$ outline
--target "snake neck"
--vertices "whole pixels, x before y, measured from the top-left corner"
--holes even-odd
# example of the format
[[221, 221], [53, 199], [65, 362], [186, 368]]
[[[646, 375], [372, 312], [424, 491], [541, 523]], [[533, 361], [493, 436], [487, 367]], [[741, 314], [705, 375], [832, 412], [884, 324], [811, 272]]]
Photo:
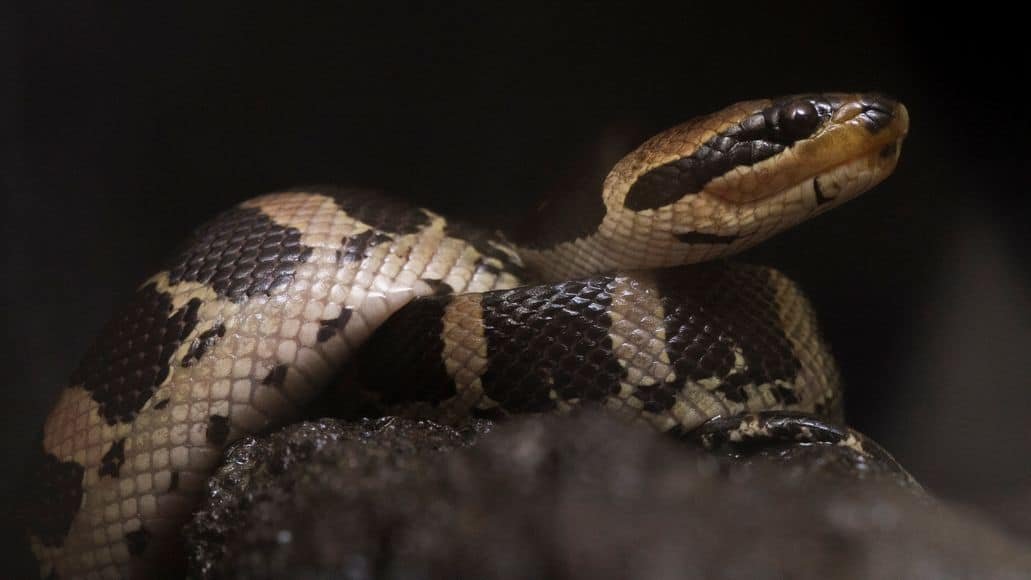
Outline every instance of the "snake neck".
[[648, 224], [637, 223], [636, 216], [608, 213], [596, 227], [593, 232], [546, 246], [531, 244], [516, 244], [516, 249], [527, 268], [543, 281], [554, 281], [616, 271], [670, 267], [712, 259], [726, 254], [726, 247], [703, 244], [690, 246], [673, 243], [667, 233]]

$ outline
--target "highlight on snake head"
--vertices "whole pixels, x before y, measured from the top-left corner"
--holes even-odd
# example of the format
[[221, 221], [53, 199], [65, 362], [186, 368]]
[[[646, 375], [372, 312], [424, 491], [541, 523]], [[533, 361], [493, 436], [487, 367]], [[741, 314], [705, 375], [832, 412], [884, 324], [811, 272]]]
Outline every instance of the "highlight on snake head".
[[904, 105], [879, 94], [822, 93], [742, 102], [713, 114], [696, 118], [655, 136], [619, 162], [605, 180], [606, 218], [599, 231], [618, 246], [633, 234], [650, 228], [650, 244], [659, 249], [652, 267], [705, 260], [741, 251], [792, 225], [851, 199], [885, 179], [894, 170], [910, 121]]

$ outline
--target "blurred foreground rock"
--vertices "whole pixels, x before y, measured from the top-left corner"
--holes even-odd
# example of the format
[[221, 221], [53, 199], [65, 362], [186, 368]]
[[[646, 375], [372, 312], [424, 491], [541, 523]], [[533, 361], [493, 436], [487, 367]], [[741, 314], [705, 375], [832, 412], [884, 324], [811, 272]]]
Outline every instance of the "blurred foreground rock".
[[709, 455], [651, 431], [596, 415], [520, 419], [496, 428], [487, 421], [472, 421], [453, 429], [432, 423], [390, 418], [346, 423], [330, 419], [294, 425], [260, 440], [248, 439], [235, 446], [209, 489], [206, 503], [188, 530], [191, 576], [201, 578], [382, 578], [585, 579], [634, 578], [875, 579], [1031, 578], [1031, 549], [969, 515], [960, 514], [927, 498], [896, 472], [860, 461], [848, 447], [803, 447], [736, 459]]

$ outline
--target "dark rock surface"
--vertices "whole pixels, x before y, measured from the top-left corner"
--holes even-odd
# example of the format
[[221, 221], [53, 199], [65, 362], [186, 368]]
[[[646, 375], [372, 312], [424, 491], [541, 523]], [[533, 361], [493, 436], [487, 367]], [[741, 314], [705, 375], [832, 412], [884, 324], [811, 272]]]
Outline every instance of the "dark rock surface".
[[496, 428], [480, 420], [453, 429], [431, 423], [389, 418], [346, 423], [328, 419], [292, 426], [260, 440], [246, 440], [233, 447], [209, 490], [207, 501], [189, 529], [191, 575], [200, 578], [488, 578], [643, 578], [857, 579], [878, 578], [1027, 578], [1031, 573], [1031, 549], [976, 519], [928, 499], [891, 468], [863, 465], [863, 478], [852, 477], [859, 461], [852, 450], [844, 446], [809, 447], [733, 459], [705, 454], [644, 429], [595, 415], [522, 419]]

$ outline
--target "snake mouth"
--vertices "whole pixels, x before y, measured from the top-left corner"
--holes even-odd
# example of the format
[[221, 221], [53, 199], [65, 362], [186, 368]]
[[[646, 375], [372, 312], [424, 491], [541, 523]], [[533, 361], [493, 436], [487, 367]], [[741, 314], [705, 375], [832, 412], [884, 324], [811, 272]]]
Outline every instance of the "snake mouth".
[[[825, 114], [824, 123], [806, 138], [798, 140], [778, 154], [751, 165], [739, 167], [713, 180], [706, 185], [704, 192], [726, 204], [748, 206], [782, 196], [800, 184], [811, 182], [823, 183], [822, 175], [833, 172], [841, 166], [865, 159], [870, 171], [891, 173], [909, 127], [909, 115], [904, 105], [886, 97], [860, 94], [846, 97], [839, 95], [826, 98], [837, 106]], [[860, 188], [847, 197], [853, 197], [868, 188]], [[829, 203], [825, 191], [821, 199], [821, 204]]]
[[693, 203], [698, 197], [710, 197], [730, 205], [750, 204], [779, 194], [796, 184], [838, 165], [900, 141], [908, 130], [908, 112], [897, 101], [875, 93], [826, 93], [793, 96], [741, 103], [715, 114], [697, 118], [654, 137], [618, 163], [605, 181], [610, 203], [637, 212]]

